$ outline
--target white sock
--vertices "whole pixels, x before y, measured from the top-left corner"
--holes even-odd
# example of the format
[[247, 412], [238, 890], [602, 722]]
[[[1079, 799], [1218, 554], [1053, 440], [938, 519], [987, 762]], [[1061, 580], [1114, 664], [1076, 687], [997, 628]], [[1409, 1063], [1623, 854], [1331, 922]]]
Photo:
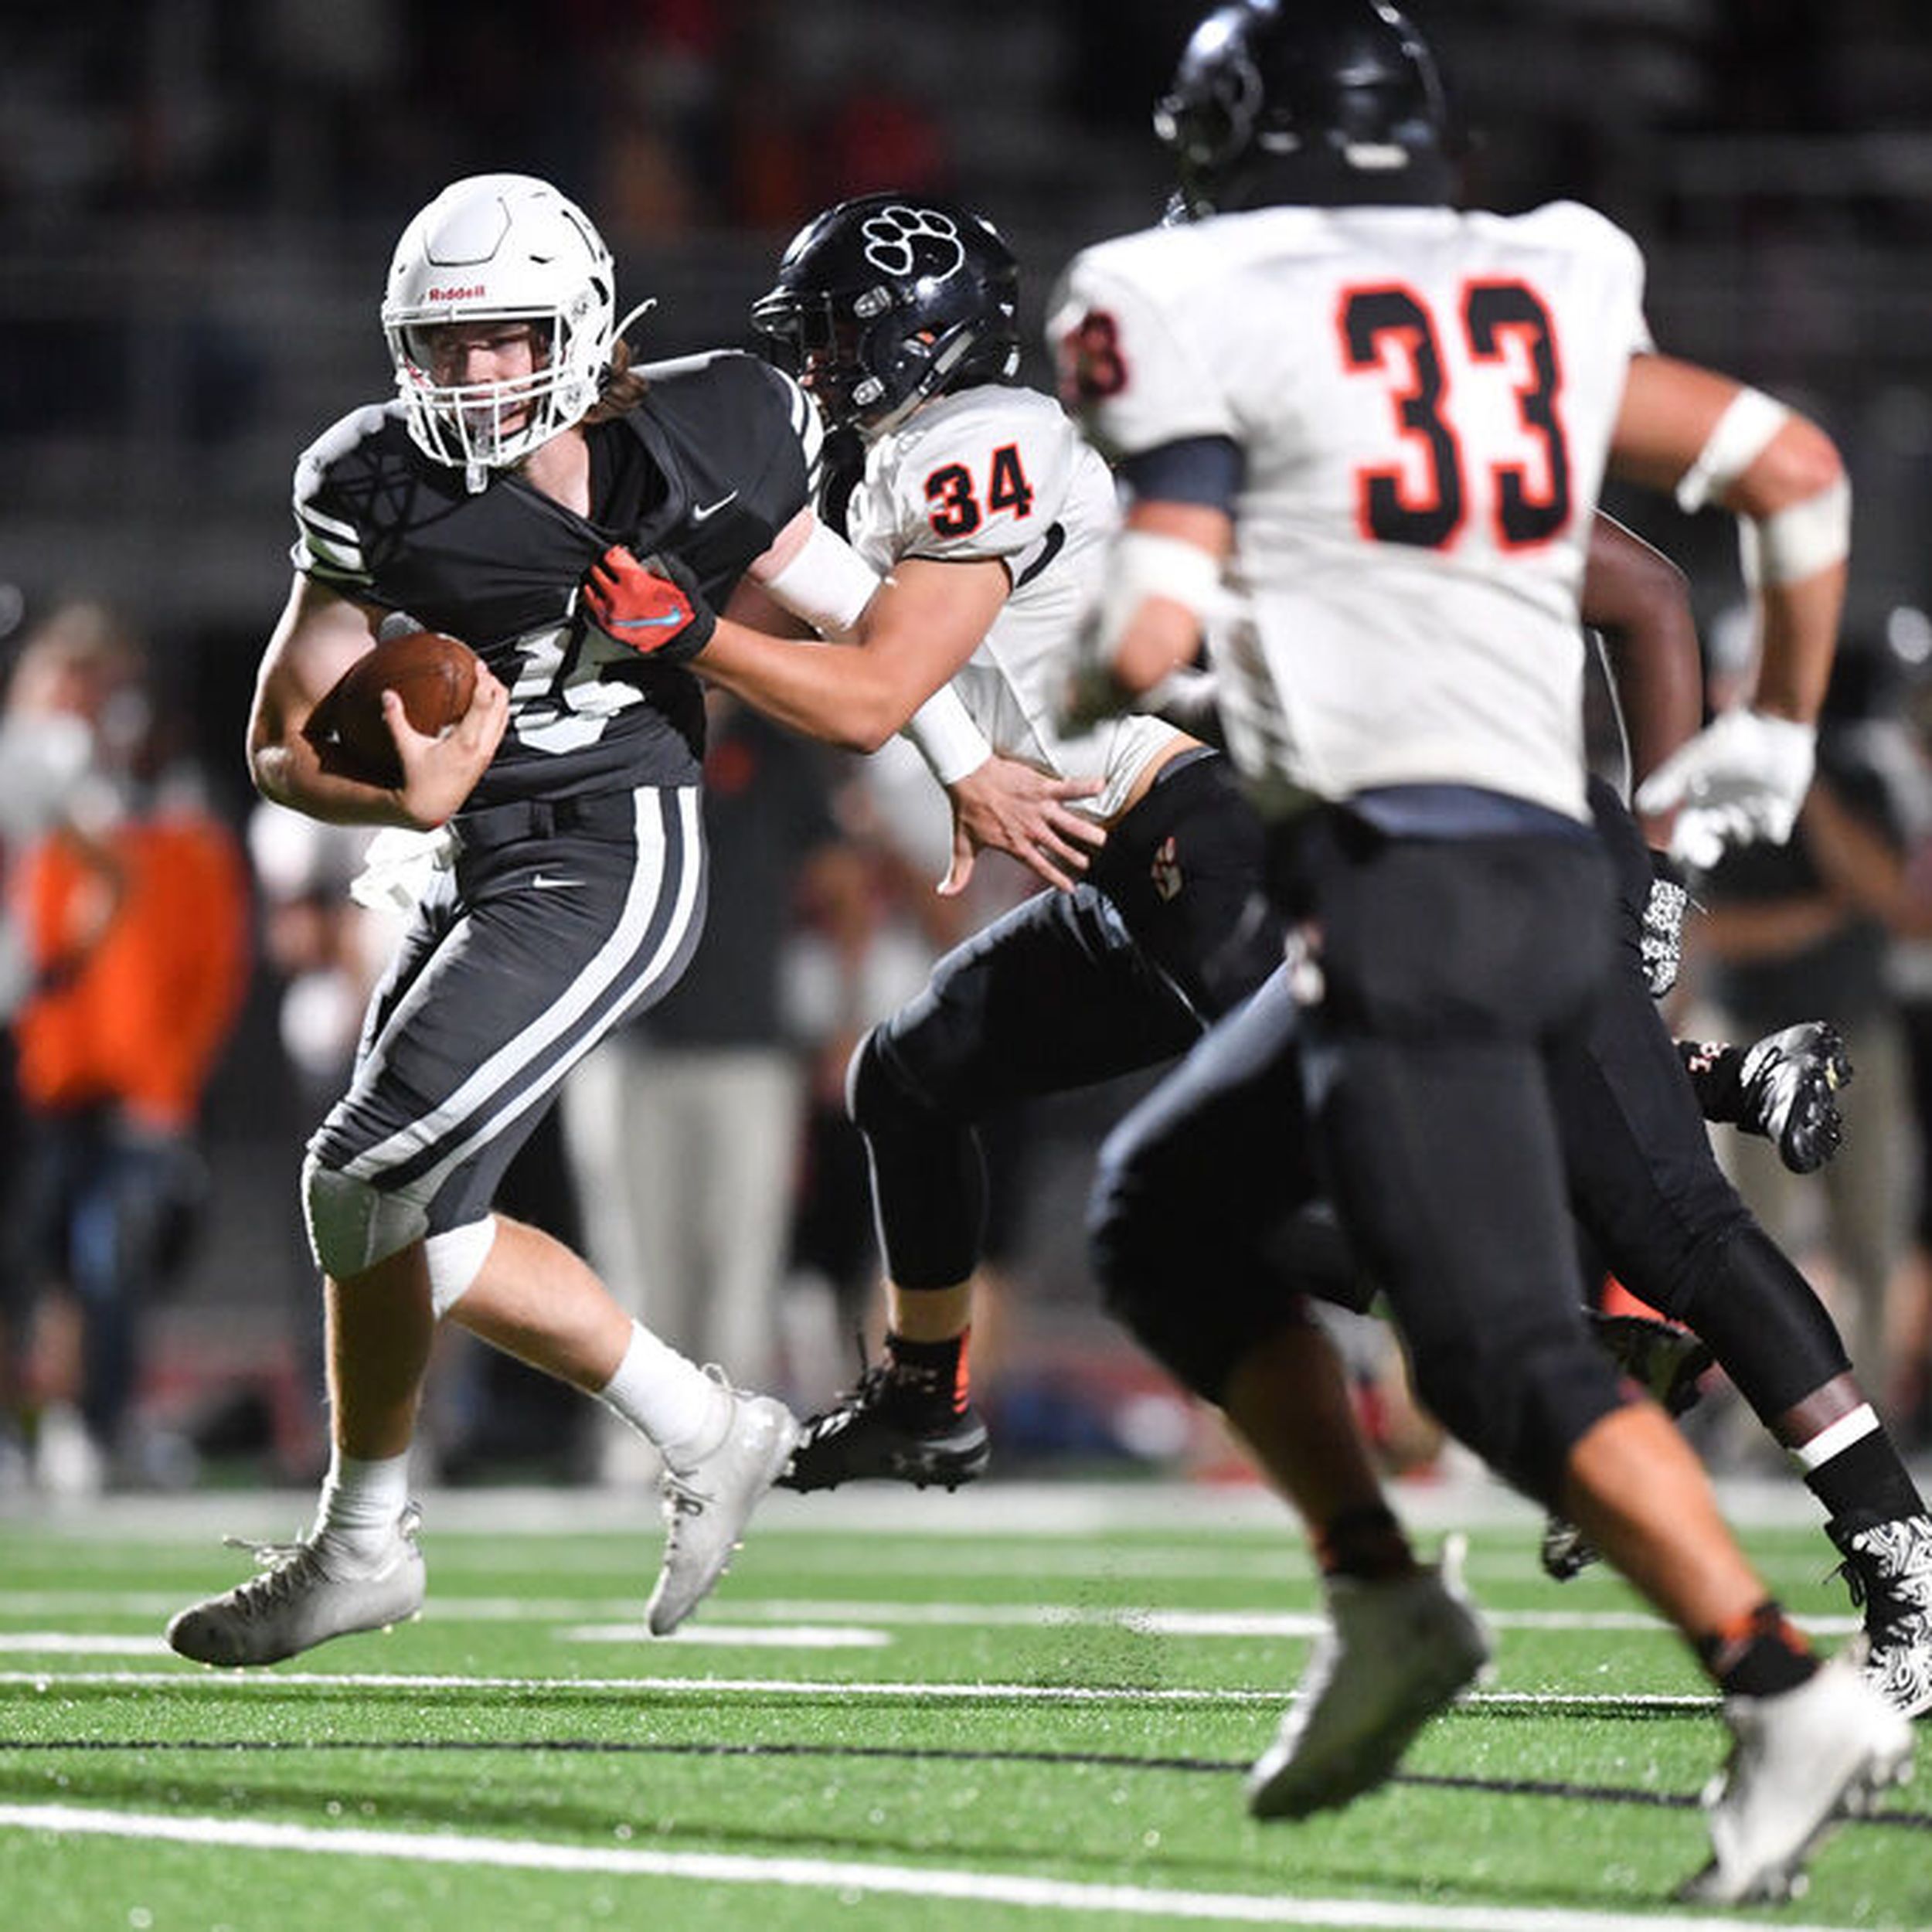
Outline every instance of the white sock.
[[406, 1453], [388, 1458], [363, 1459], [345, 1456], [338, 1445], [332, 1448], [329, 1469], [324, 1482], [312, 1536], [327, 1532], [335, 1539], [372, 1553], [394, 1537], [396, 1522], [409, 1501]]
[[687, 1467], [722, 1440], [730, 1416], [730, 1394], [725, 1386], [635, 1321], [624, 1359], [600, 1394], [600, 1400], [631, 1426], [651, 1440], [672, 1467]]

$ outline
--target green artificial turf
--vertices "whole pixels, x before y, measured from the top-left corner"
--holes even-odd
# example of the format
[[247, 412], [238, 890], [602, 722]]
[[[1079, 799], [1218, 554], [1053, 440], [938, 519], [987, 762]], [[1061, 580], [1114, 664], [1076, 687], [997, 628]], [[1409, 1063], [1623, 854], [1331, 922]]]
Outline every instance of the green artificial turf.
[[[1269, 1737], [1307, 1651], [1317, 1585], [1295, 1540], [1253, 1512], [1114, 1500], [1087, 1523], [1062, 1498], [1031, 1521], [1024, 1495], [976, 1496], [826, 1509], [786, 1498], [762, 1516], [730, 1575], [683, 1638], [652, 1644], [638, 1630], [657, 1546], [651, 1525], [561, 1494], [486, 1527], [487, 1498], [427, 1522], [432, 1596], [424, 1617], [393, 1633], [343, 1639], [273, 1670], [223, 1675], [180, 1663], [157, 1646], [168, 1609], [240, 1576], [247, 1560], [210, 1538], [203, 1510], [0, 1523], [0, 1924], [40, 1932], [305, 1932], [406, 1925], [431, 1932], [624, 1926], [946, 1932], [951, 1928], [1277, 1923], [1538, 1932], [1668, 1923], [1671, 1890], [1706, 1855], [1694, 1795], [1722, 1758], [1724, 1735], [1681, 1648], [1600, 1570], [1558, 1590], [1537, 1572], [1533, 1523], [1512, 1518], [1474, 1532], [1470, 1582], [1500, 1624], [1495, 1679], [1420, 1739], [1394, 1784], [1339, 1815], [1264, 1828], [1243, 1814], [1240, 1774]], [[1932, 1925], [1932, 1816], [1908, 1789], [1876, 1821], [1848, 1824], [1815, 1858], [1811, 1892], [1771, 1923], [1898, 1929]], [[1798, 1522], [1747, 1539], [1775, 1588], [1838, 1642], [1849, 1609], [1816, 1531]], [[106, 1813], [111, 1834], [73, 1828]]]

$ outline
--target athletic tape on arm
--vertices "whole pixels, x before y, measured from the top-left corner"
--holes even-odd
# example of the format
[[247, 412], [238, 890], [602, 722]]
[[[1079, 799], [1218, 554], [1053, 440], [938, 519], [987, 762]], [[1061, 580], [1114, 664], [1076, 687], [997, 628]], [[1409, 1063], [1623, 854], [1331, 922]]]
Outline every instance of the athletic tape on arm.
[[1155, 596], [1179, 604], [1203, 623], [1223, 601], [1220, 560], [1193, 542], [1149, 531], [1129, 529], [1121, 536], [1114, 549], [1097, 613], [1097, 642], [1102, 663], [1111, 664], [1114, 651], [1144, 600]]
[[1791, 413], [1786, 406], [1757, 389], [1746, 387], [1740, 391], [1718, 419], [1700, 452], [1676, 486], [1675, 496], [1681, 509], [1692, 513], [1719, 495], [1746, 471], [1768, 446]]
[[762, 580], [763, 587], [779, 604], [825, 634], [842, 635], [850, 632], [878, 587], [880, 579], [853, 548], [821, 523], [815, 522], [798, 552], [776, 574]]
[[1753, 589], [1793, 584], [1845, 560], [1849, 556], [1851, 519], [1851, 495], [1849, 481], [1842, 475], [1832, 485], [1804, 499], [1762, 519], [1740, 519], [1740, 563], [1746, 583]]

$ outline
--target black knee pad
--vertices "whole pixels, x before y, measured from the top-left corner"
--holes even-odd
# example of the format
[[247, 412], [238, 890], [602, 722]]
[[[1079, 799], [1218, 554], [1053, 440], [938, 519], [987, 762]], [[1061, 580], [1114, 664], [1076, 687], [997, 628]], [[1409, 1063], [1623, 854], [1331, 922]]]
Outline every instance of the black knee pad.
[[871, 1172], [876, 1222], [889, 1277], [899, 1287], [913, 1290], [948, 1287], [967, 1279], [978, 1264], [984, 1236], [986, 1203], [985, 1169], [978, 1140], [970, 1125], [949, 1119], [924, 1097], [875, 1026], [855, 1049], [846, 1075], [848, 1112], [865, 1140]]
[[1835, 1323], [1808, 1281], [1757, 1222], [1747, 1221], [1732, 1232], [1684, 1304], [1669, 1311], [1705, 1341], [1738, 1390], [1761, 1419], [1770, 1422], [1852, 1366]]

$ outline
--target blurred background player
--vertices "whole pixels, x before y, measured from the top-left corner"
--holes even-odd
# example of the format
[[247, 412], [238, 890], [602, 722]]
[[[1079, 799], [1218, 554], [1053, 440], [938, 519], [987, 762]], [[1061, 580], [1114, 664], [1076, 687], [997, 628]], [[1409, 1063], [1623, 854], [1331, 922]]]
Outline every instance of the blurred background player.
[[[1911, 1143], [1903, 1027], [1885, 976], [1889, 937], [1885, 919], [1832, 874], [1829, 840], [1820, 848], [1811, 828], [1821, 815], [1855, 821], [1853, 836], [1885, 847], [1889, 866], [1900, 864], [1907, 830], [1889, 734], [1873, 728], [1883, 702], [1883, 647], [1854, 634], [1836, 658], [1819, 719], [1818, 772], [1788, 843], [1730, 853], [1700, 882], [1690, 964], [1699, 1021], [1717, 1034], [1747, 1038], [1767, 1012], [1828, 1012], [1859, 1073], [1856, 1142], [1846, 1158], [1832, 1162], [1817, 1185], [1799, 1188], [1766, 1148], [1743, 1144], [1724, 1155], [1742, 1192], [1781, 1243], [1805, 1259], [1849, 1342], [1852, 1359], [1876, 1376], [1886, 1357], [1889, 1287], [1905, 1250], [1910, 1205], [1907, 1171]], [[1749, 627], [1729, 611], [1713, 626], [1711, 702], [1720, 710], [1747, 701], [1757, 667]]]
[[[1910, 1761], [1910, 1730], [1842, 1659], [1821, 1668], [1736, 1549], [1696, 1459], [1655, 1404], [1633, 1401], [1594, 1355], [1565, 1281], [1573, 1264], [1549, 1082], [1553, 1046], [1580, 1038], [1607, 954], [1608, 897], [1585, 815], [1578, 605], [1587, 515], [1607, 456], [1628, 479], [1726, 505], [1750, 521], [1766, 655], [1755, 709], [1719, 719], [1653, 773], [1639, 804], [1678, 813], [1672, 847], [1701, 863], [1728, 842], [1787, 835], [1803, 791], [1843, 591], [1848, 496], [1834, 451], [1819, 431], [1734, 383], [1653, 354], [1641, 316], [1641, 264], [1628, 237], [1574, 204], [1509, 219], [1452, 212], [1447, 113], [1431, 57], [1400, 15], [1366, 0], [1280, 7], [1257, 2], [1205, 17], [1158, 116], [1191, 220], [1083, 251], [1052, 307], [1069, 390], [1134, 492], [1099, 638], [1103, 661], [1143, 690], [1190, 658], [1227, 583], [1238, 611], [1227, 632], [1208, 628], [1230, 745], [1274, 832], [1282, 909], [1305, 923], [1291, 975], [1313, 1113], [1349, 1236], [1386, 1287], [1430, 1407], [1502, 1475], [1567, 1512], [1682, 1633], [1722, 1689], [1739, 1747], [1711, 1810], [1714, 1859], [1689, 1890], [1711, 1900], [1785, 1896], [1808, 1848], [1837, 1808], [1866, 1801]], [[1349, 1641], [1341, 1601], [1332, 1674], [1375, 1681], [1420, 1666]], [[1250, 1785], [1257, 1811], [1295, 1764], [1294, 1712]]]

